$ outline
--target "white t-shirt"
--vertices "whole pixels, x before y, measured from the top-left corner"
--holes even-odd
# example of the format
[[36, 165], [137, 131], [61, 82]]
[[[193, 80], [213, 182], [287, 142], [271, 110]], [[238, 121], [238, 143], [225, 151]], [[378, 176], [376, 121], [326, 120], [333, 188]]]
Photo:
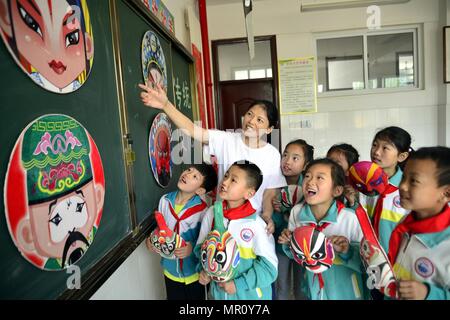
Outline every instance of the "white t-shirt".
[[243, 141], [241, 133], [228, 132], [217, 130], [208, 130], [209, 139], [208, 148], [208, 154], [216, 156], [218, 164], [218, 179], [220, 183], [225, 173], [234, 162], [242, 160], [247, 160], [257, 165], [262, 172], [263, 176], [263, 181], [261, 186], [256, 193], [250, 200], [251, 204], [258, 214], [261, 214], [264, 190], [283, 187], [287, 185], [285, 178], [282, 173], [280, 167], [280, 161], [281, 159], [279, 151], [274, 146], [269, 143], [260, 148], [250, 148]]

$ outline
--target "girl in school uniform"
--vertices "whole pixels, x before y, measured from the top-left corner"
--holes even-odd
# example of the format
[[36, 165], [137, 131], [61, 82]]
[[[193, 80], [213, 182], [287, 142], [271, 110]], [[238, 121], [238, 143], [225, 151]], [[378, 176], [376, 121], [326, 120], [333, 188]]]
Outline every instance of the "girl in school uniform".
[[[284, 229], [288, 227], [288, 222], [291, 209], [298, 203], [303, 201], [302, 183], [303, 181], [303, 171], [308, 163], [313, 160], [314, 148], [305, 141], [301, 139], [291, 141], [287, 144], [283, 152], [281, 162], [281, 169], [287, 181], [288, 185], [282, 188], [273, 202], [274, 209], [273, 218], [275, 225], [274, 238], [278, 239]], [[293, 290], [295, 300], [303, 300], [304, 296], [300, 287], [303, 276], [303, 271], [299, 264], [290, 259], [284, 252], [281, 244], [276, 243], [276, 252], [278, 259], [278, 277], [275, 283], [275, 298], [278, 300], [289, 300], [291, 289]]]
[[371, 220], [375, 232], [383, 249], [388, 253], [390, 235], [397, 224], [409, 211], [401, 206], [400, 201], [400, 195], [398, 189], [403, 173], [401, 167], [408, 157], [411, 151], [411, 137], [409, 133], [401, 128], [392, 126], [381, 130], [374, 137], [371, 149], [371, 161], [379, 165], [387, 175], [389, 179], [389, 184], [384, 193], [380, 195], [368, 196], [360, 193], [359, 202], [367, 212]]
[[[331, 241], [335, 253], [335, 257], [330, 268], [321, 274], [322, 280], [314, 273], [306, 271], [306, 296], [313, 300], [344, 300], [363, 299], [363, 284], [361, 274], [361, 261], [359, 255], [359, 243], [362, 238], [362, 233], [356, 216], [353, 210], [345, 207], [339, 199], [342, 195], [345, 184], [345, 176], [342, 167], [330, 159], [319, 159], [311, 162], [306, 168], [302, 186], [305, 202], [295, 205], [291, 212], [288, 228], [284, 230], [278, 241], [283, 247], [288, 256], [293, 257], [288, 245], [291, 241], [292, 234], [297, 227], [304, 226], [314, 226], [316, 230], [320, 231]], [[320, 263], [320, 259], [326, 259], [326, 252], [311, 252], [311, 257]], [[320, 244], [316, 244], [311, 250], [315, 250]]]

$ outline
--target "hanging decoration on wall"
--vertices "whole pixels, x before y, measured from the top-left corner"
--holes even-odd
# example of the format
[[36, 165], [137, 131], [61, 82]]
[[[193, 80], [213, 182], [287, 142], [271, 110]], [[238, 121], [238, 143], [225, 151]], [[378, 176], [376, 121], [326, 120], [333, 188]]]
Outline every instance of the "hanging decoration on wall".
[[165, 113], [159, 113], [154, 119], [150, 130], [149, 139], [149, 155], [152, 171], [156, 181], [163, 188], [167, 187], [172, 176], [172, 171], [173, 163], [171, 157], [171, 141], [172, 131], [169, 119]]
[[62, 94], [73, 92], [82, 86], [87, 79], [93, 66], [94, 48], [93, 35], [89, 12], [86, 0], [33, 1], [0, 0], [0, 32], [2, 39], [13, 58], [23, 71], [37, 84], [49, 91]]
[[92, 243], [101, 219], [104, 201], [105, 183], [102, 161], [96, 144], [85, 128], [73, 118], [60, 114], [43, 115], [31, 122], [22, 132], [15, 145], [10, 158], [6, 175], [4, 190], [5, 214], [11, 237], [24, 258], [40, 269], [51, 270], [61, 270], [77, 262], [85, 253]]
[[255, 53], [254, 37], [253, 30], [252, 13], [253, 7], [252, 0], [243, 0], [244, 13], [246, 29], [247, 37], [249, 52], [249, 56], [250, 60], [253, 60]]
[[151, 31], [147, 31], [144, 35], [141, 46], [141, 51], [142, 67], [144, 80], [146, 85], [154, 88], [156, 84], [160, 84], [167, 93], [167, 71], [165, 57], [158, 37], [155, 33]]
[[171, 33], [175, 34], [175, 24], [174, 17], [168, 9], [161, 0], [141, 0], [142, 2], [148, 10], [154, 14]]
[[205, 90], [204, 89], [203, 67], [202, 52], [192, 43], [192, 54], [194, 58], [195, 68], [195, 86], [197, 90], [198, 115], [198, 120], [201, 121], [200, 125], [207, 130], [207, 112], [204, 95]]

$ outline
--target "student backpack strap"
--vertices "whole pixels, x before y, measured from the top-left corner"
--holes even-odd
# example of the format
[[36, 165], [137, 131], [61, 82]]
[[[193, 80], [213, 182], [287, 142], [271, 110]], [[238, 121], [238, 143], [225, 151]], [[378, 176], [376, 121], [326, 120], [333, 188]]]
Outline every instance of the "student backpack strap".
[[214, 219], [211, 230], [206, 237], [201, 246], [200, 257], [200, 261], [205, 272], [216, 282], [225, 282], [234, 278], [237, 272], [237, 268], [240, 260], [240, 254], [238, 244], [229, 231], [224, 227], [223, 206], [221, 201], [216, 201], [214, 204]]
[[223, 206], [222, 201], [216, 201], [214, 204], [214, 224], [212, 229], [214, 229], [218, 231], [219, 233], [223, 234], [226, 230], [225, 225], [224, 227]]

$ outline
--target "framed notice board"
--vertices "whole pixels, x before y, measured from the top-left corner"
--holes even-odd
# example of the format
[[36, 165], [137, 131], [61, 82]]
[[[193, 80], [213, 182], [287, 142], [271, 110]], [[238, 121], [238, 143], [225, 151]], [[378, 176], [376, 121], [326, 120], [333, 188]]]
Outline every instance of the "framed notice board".
[[[148, 29], [157, 34], [166, 56], [168, 98], [175, 102], [174, 78], [191, 88], [193, 59], [184, 48], [138, 0], [98, 0], [80, 2], [89, 5], [89, 11], [84, 12], [84, 22], [90, 20], [88, 28], [93, 39], [85, 39], [86, 51], [89, 58], [89, 73], [70, 84], [75, 86], [67, 92], [44, 89], [46, 83], [33, 68], [26, 74], [27, 68], [20, 68], [9, 47], [4, 43], [0, 44], [0, 72], [5, 76], [0, 79], [0, 109], [2, 113], [0, 142], [3, 150], [0, 154], [0, 179], [3, 189], [0, 207], [2, 214], [0, 218], [0, 271], [0, 299], [88, 299], [145, 238], [153, 226], [152, 213], [162, 194], [174, 189], [182, 166], [174, 166], [173, 178], [166, 189], [159, 187], [152, 175], [148, 154], [148, 138], [151, 122], [158, 112], [143, 106], [140, 101], [138, 83], [143, 83], [140, 46], [143, 35]], [[35, 204], [48, 200], [48, 224], [49, 234], [65, 223], [65, 215], [53, 213], [63, 207], [62, 200], [68, 212], [73, 199], [86, 198], [86, 191], [81, 192], [91, 181], [95, 182], [93, 189], [97, 203], [97, 217], [83, 249], [69, 257], [70, 245], [65, 246], [63, 258], [47, 259], [54, 264], [36, 262], [36, 252], [44, 256], [43, 244], [26, 245], [31, 243], [32, 226], [38, 218], [32, 218]], [[75, 187], [67, 191], [59, 184], [47, 183], [46, 176], [58, 169], [63, 185]], [[180, 109], [192, 119], [192, 90]], [[14, 161], [24, 166], [23, 182], [11, 174]], [[85, 213], [87, 202], [77, 203], [73, 211]], [[57, 61], [48, 64], [57, 72], [66, 67]], [[14, 211], [22, 211], [24, 222], [11, 216]], [[58, 159], [41, 160], [52, 153], [61, 153]], [[71, 34], [66, 40], [77, 44], [78, 38]], [[61, 235], [56, 232], [48, 238], [56, 242]], [[76, 151], [83, 146], [89, 146], [86, 153]], [[69, 180], [68, 168], [74, 169]], [[72, 162], [66, 165], [64, 161], [70, 158]], [[98, 156], [92, 161], [94, 150]], [[29, 142], [28, 152], [23, 151]], [[30, 177], [37, 177], [34, 183]]]

